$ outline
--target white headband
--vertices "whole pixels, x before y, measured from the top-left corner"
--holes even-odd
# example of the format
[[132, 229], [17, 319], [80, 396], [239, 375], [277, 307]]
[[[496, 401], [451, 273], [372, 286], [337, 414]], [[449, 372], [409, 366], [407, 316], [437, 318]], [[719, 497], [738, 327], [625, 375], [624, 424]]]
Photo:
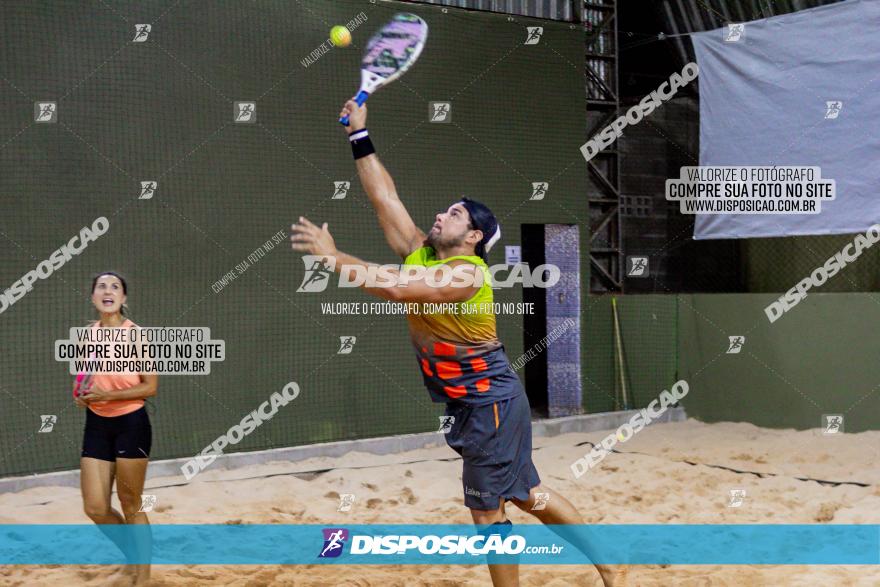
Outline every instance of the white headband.
[[501, 237], [501, 233], [500, 226], [496, 224], [496, 231], [489, 240], [485, 243], [484, 248], [484, 252], [488, 253], [492, 247]]

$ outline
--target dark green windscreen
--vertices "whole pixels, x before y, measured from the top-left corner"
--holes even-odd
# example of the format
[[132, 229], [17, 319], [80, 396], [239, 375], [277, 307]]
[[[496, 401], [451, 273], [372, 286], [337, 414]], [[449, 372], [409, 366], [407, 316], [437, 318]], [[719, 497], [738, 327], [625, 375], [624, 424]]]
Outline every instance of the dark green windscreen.
[[[346, 135], [336, 119], [342, 103], [358, 89], [360, 55], [368, 36], [398, 10], [419, 13], [430, 25], [429, 41], [418, 63], [399, 80], [370, 98], [368, 125], [375, 144], [418, 226], [429, 229], [434, 214], [465, 194], [488, 203], [501, 221], [504, 237], [489, 262], [503, 262], [503, 246], [519, 244], [521, 223], [578, 224], [586, 244], [585, 164], [578, 148], [584, 141], [583, 32], [564, 24], [410, 4], [337, 0], [229, 2], [70, 2], [2, 2], [0, 13], [5, 35], [0, 56], [0, 199], [0, 288], [6, 289], [98, 217], [108, 217], [111, 229], [0, 314], [0, 476], [76, 468], [85, 414], [72, 404], [67, 366], [53, 360], [53, 341], [97, 316], [88, 299], [91, 275], [112, 268], [128, 277], [130, 317], [141, 326], [203, 326], [226, 343], [227, 361], [214, 365], [210, 376], [164, 376], [150, 410], [154, 429], [154, 459], [195, 455], [291, 380], [301, 385], [300, 397], [230, 450], [251, 450], [438, 429], [440, 411], [424, 390], [403, 317], [323, 315], [321, 302], [375, 300], [356, 290], [329, 289], [323, 294], [295, 293], [304, 273], [301, 258], [281, 244], [224, 287], [211, 287], [300, 215], [328, 224], [339, 248], [373, 262], [395, 263], [357, 179]], [[355, 20], [362, 11], [367, 19], [354, 32], [354, 45], [302, 62], [326, 41], [331, 26]], [[512, 359], [523, 352], [522, 317], [499, 317], [499, 333]], [[34, 103], [56, 101], [57, 123], [35, 123]], [[430, 101], [451, 102], [451, 123], [428, 122]], [[234, 123], [235, 101], [256, 102], [256, 123]], [[543, 26], [540, 43], [525, 46], [526, 26]], [[38, 433], [41, 414], [59, 417], [52, 433]], [[531, 201], [532, 182], [550, 182], [546, 198]], [[358, 337], [353, 353], [339, 356], [340, 336]], [[521, 289], [496, 291], [496, 301], [521, 301]], [[154, 197], [138, 200], [142, 181], [157, 181]], [[594, 411], [588, 369], [583, 372], [586, 410]], [[136, 24], [152, 25], [147, 41], [133, 42]], [[338, 181], [352, 182], [345, 199], [331, 199]]]

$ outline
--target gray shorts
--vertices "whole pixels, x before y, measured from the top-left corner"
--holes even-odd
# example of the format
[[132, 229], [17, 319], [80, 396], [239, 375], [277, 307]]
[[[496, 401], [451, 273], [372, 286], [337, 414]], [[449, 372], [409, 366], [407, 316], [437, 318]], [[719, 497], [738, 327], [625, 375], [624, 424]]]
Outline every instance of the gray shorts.
[[514, 397], [479, 406], [475, 406], [454, 402], [447, 403], [446, 414], [455, 418], [450, 431], [445, 435], [447, 444], [463, 457], [463, 473], [462, 478], [465, 504], [468, 508], [480, 510], [494, 510], [498, 508], [502, 499], [506, 501], [512, 498], [525, 501], [529, 498], [530, 490], [540, 484], [538, 473], [532, 461], [531, 413], [527, 397], [523, 391]]

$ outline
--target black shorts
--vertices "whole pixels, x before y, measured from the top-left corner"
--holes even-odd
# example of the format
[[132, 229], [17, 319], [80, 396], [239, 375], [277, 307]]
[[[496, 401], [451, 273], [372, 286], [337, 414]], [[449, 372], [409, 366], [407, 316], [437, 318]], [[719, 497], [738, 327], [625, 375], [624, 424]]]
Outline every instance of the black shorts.
[[87, 414], [82, 452], [81, 456], [114, 462], [119, 458], [148, 458], [150, 453], [152, 438], [152, 430], [145, 406], [135, 411], [121, 416], [111, 417], [100, 416], [87, 408]]
[[526, 393], [522, 391], [515, 397], [480, 406], [474, 406], [453, 402], [447, 403], [446, 414], [455, 418], [445, 436], [448, 445], [464, 458], [462, 480], [466, 507], [479, 510], [494, 510], [498, 508], [501, 500], [517, 499], [523, 501], [528, 500], [531, 488], [540, 485], [540, 479], [531, 458], [532, 444], [531, 413]]

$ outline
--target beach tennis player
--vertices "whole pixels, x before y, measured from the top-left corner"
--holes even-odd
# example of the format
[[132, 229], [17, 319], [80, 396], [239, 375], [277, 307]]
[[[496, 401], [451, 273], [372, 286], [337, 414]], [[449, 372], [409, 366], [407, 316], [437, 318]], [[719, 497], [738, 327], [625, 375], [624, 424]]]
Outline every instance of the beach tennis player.
[[[87, 411], [80, 466], [83, 504], [86, 515], [102, 529], [105, 525], [128, 524], [149, 524], [146, 513], [141, 511], [141, 503], [152, 440], [152, 429], [143, 401], [155, 395], [158, 387], [158, 376], [154, 374], [96, 372], [89, 379], [87, 385], [76, 388], [82, 382], [75, 382], [75, 403]], [[121, 276], [111, 271], [96, 276], [92, 283], [92, 302], [100, 315], [91, 328], [135, 328], [135, 324], [124, 316], [123, 307], [127, 298], [127, 284]], [[108, 536], [126, 553], [132, 551], [141, 554], [150, 552], [149, 533], [133, 532], [130, 536], [139, 544], [125, 544], [121, 534], [109, 532]], [[133, 585], [146, 585], [150, 578], [150, 565], [140, 564], [125, 568]], [[111, 496], [114, 480], [122, 510], [121, 514], [111, 506]]]
[[[497, 336], [490, 275], [486, 261], [487, 254], [500, 237], [500, 227], [491, 210], [479, 202], [465, 197], [437, 215], [428, 235], [417, 228], [397, 194], [392, 178], [379, 160], [366, 128], [366, 108], [351, 100], [345, 103], [339, 117], [349, 116], [347, 129], [360, 180], [378, 216], [379, 223], [392, 250], [403, 258], [404, 269], [388, 273], [399, 285], [391, 286], [366, 283], [361, 287], [368, 293], [390, 301], [421, 305], [432, 304], [469, 305], [474, 311], [407, 314], [411, 337], [425, 384], [434, 402], [445, 402], [452, 429], [445, 435], [448, 445], [462, 456], [464, 504], [470, 509], [474, 524], [507, 536], [512, 526], [505, 513], [506, 500], [550, 525], [584, 524], [583, 518], [568, 500], [542, 484], [531, 457], [532, 445], [529, 402]], [[350, 279], [372, 265], [337, 249], [326, 222], [320, 227], [302, 217], [291, 228], [292, 249], [327, 259], [335, 272], [346, 273]], [[489, 568], [494, 586], [518, 585], [518, 564], [490, 564]], [[605, 586], [624, 584], [626, 567], [597, 566]], [[550, 495], [543, 509], [532, 510], [539, 492]], [[574, 544], [590, 557], [588, 544]], [[423, 268], [422, 275], [410, 270], [414, 267]], [[444, 279], [444, 272], [453, 274], [453, 279]]]

